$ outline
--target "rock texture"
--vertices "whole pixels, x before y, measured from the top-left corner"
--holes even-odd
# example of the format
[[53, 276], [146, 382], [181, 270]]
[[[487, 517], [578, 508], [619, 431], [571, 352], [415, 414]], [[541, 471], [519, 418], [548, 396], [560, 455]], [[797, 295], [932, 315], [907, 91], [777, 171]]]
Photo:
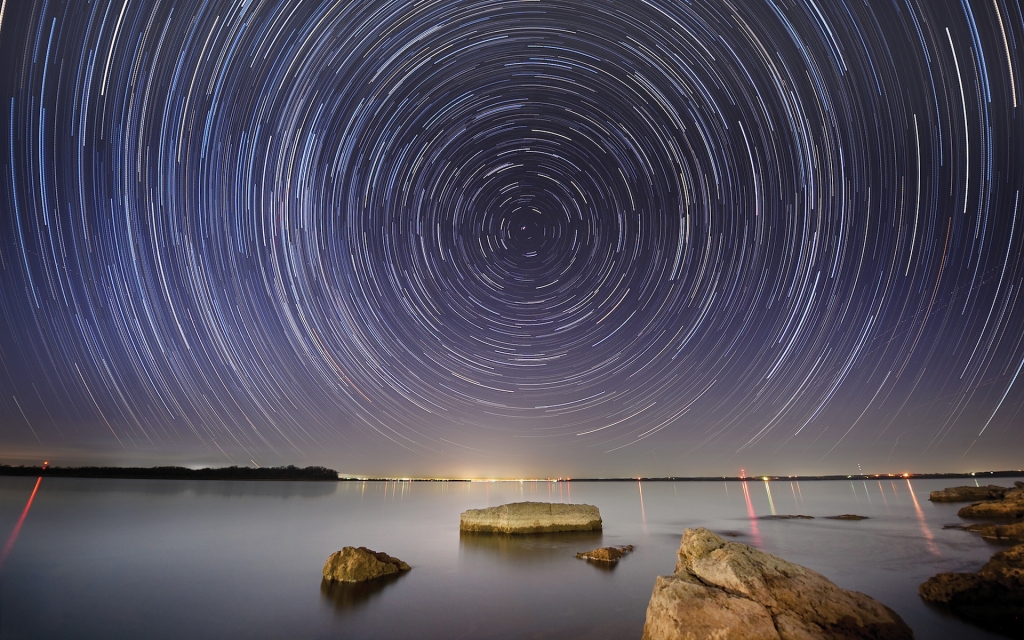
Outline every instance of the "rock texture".
[[968, 502], [990, 500], [1002, 500], [1009, 488], [995, 485], [989, 485], [981, 487], [969, 486], [948, 487], [940, 491], [932, 491], [929, 496], [929, 500], [935, 502]]
[[967, 529], [979, 533], [982, 537], [991, 539], [1024, 541], [1024, 522], [1008, 524], [972, 525]]
[[760, 519], [765, 520], [777, 520], [800, 519], [814, 519], [814, 516], [803, 515], [797, 514], [799, 515], [769, 515], [760, 517]]
[[520, 502], [483, 509], [474, 509], [463, 512], [460, 518], [460, 530], [468, 532], [521, 534], [536, 533], [582, 531], [598, 531], [602, 529], [602, 522], [598, 508], [592, 505], [533, 502]]
[[921, 598], [950, 610], [959, 616], [982, 627], [1018, 638], [1024, 638], [1024, 545], [1019, 545], [997, 553], [976, 573], [943, 573], [932, 577], [919, 587]]
[[843, 515], [831, 516], [827, 516], [826, 519], [838, 520], [855, 521], [869, 519], [868, 517], [854, 514], [841, 514]]
[[977, 503], [961, 508], [958, 512], [959, 517], [972, 518], [1010, 519], [1015, 520], [1024, 519], [1024, 487], [1017, 487], [1007, 491], [1001, 500], [989, 501]]
[[674, 575], [658, 577], [649, 603], [643, 636], [644, 640], [807, 640], [826, 638], [888, 640], [912, 638], [912, 631], [895, 612], [864, 594], [841, 589], [823, 576], [806, 568], [739, 543], [726, 541], [709, 530], [701, 528], [684, 531]]
[[594, 561], [605, 562], [616, 562], [627, 554], [634, 550], [633, 544], [617, 547], [604, 547], [585, 552], [577, 553], [575, 558]]
[[323, 578], [328, 581], [351, 582], [364, 582], [410, 570], [410, 566], [406, 563], [385, 553], [373, 551], [364, 547], [355, 547], [347, 546], [331, 555], [327, 560], [323, 568]]

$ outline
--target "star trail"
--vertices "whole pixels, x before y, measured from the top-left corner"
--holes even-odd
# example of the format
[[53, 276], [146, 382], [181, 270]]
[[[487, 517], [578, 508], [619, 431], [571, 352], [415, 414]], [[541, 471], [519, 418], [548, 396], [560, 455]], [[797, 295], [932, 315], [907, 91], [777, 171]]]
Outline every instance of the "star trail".
[[340, 2], [100, 0], [4, 0], [0, 13], [0, 105], [7, 119], [0, 137], [0, 456], [6, 461], [124, 462], [319, 464], [365, 473], [511, 476], [736, 474], [741, 466], [775, 473], [1018, 468], [1024, 451], [1024, 206], [1023, 17], [1017, 2], [896, 0], [588, 1], [453, 0]]

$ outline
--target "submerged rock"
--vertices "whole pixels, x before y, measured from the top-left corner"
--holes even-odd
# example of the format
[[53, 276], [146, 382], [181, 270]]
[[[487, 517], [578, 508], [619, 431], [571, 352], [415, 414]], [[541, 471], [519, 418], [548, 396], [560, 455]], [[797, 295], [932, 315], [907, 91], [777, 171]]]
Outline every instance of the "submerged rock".
[[351, 582], [362, 582], [410, 570], [410, 566], [404, 562], [383, 552], [376, 552], [364, 547], [355, 547], [347, 546], [329, 556], [323, 568], [323, 578], [328, 581]]
[[814, 516], [802, 515], [769, 515], [767, 516], [761, 516], [760, 519], [765, 520], [775, 520], [798, 519], [814, 519]]
[[988, 500], [1001, 500], [1011, 488], [994, 485], [982, 486], [984, 487], [966, 486], [948, 487], [940, 491], [932, 491], [929, 496], [929, 500], [935, 502], [968, 502]]
[[594, 561], [605, 562], [616, 562], [627, 554], [634, 550], [633, 544], [617, 547], [604, 547], [585, 552], [577, 553], [575, 558]]
[[519, 502], [483, 509], [472, 509], [461, 513], [459, 530], [469, 532], [522, 534], [535, 533], [582, 531], [598, 531], [602, 529], [602, 522], [598, 508], [592, 505], [533, 502]]
[[1024, 488], [1018, 487], [1007, 491], [1001, 500], [976, 503], [962, 508], [958, 512], [959, 517], [972, 518], [1011, 519], [1015, 520], [1024, 519]]
[[855, 521], [869, 519], [868, 517], [854, 514], [841, 514], [843, 515], [831, 516], [827, 516], [826, 519], [838, 520]]
[[674, 575], [658, 577], [649, 603], [643, 636], [644, 640], [809, 640], [826, 638], [892, 640], [913, 638], [912, 631], [895, 612], [864, 594], [839, 588], [825, 577], [804, 567], [739, 543], [726, 541], [709, 530], [701, 528], [684, 531]]
[[1018, 638], [1024, 638], [1024, 544], [994, 554], [978, 573], [944, 573], [934, 576], [919, 586], [919, 592], [922, 598], [949, 610], [958, 616], [982, 627]]

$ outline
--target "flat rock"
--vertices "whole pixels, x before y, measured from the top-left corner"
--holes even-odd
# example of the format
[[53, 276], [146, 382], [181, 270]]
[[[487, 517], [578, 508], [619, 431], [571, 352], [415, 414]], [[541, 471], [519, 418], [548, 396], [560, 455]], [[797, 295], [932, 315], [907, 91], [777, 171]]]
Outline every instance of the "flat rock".
[[930, 578], [919, 586], [919, 592], [922, 598], [948, 610], [961, 617], [979, 626], [1017, 638], [1024, 638], [1024, 543], [994, 554], [978, 573], [942, 573]]
[[323, 568], [323, 578], [328, 581], [351, 582], [364, 582], [410, 570], [410, 566], [404, 562], [383, 552], [376, 552], [364, 547], [356, 547], [346, 546], [341, 550], [334, 553], [328, 558]]
[[784, 640], [845, 639], [899, 640], [913, 638], [912, 631], [895, 612], [865, 594], [841, 589], [822, 575], [801, 566], [737, 542], [728, 542], [707, 529], [685, 529], [674, 575], [657, 577], [647, 612], [643, 640]]
[[948, 487], [940, 491], [932, 491], [929, 496], [929, 500], [935, 502], [969, 502], [989, 500], [999, 500], [1003, 499], [1006, 493], [1011, 488], [994, 485], [982, 486], [984, 487], [968, 486]]
[[843, 514], [841, 515], [831, 516], [827, 516], [826, 519], [838, 520], [853, 521], [858, 521], [866, 519], [870, 519], [868, 517], [854, 514]]
[[537, 533], [583, 531], [598, 531], [602, 529], [602, 521], [598, 508], [593, 505], [534, 502], [519, 502], [483, 509], [472, 509], [461, 513], [459, 530], [469, 532], [521, 534]]
[[767, 520], [776, 520], [799, 519], [814, 519], [814, 516], [802, 515], [768, 515], [766, 516], [762, 516], [758, 519]]
[[959, 517], [985, 519], [1008, 519], [1017, 520], [1024, 519], [1024, 488], [1018, 487], [1007, 491], [1002, 499], [977, 503], [961, 508], [958, 512]]
[[992, 524], [984, 525], [978, 524], [967, 526], [967, 530], [973, 531], [978, 533], [985, 538], [1001, 540], [1011, 540], [1024, 541], [1024, 522], [1019, 522], [1010, 524]]
[[604, 547], [585, 552], [576, 553], [576, 558], [594, 561], [605, 562], [616, 562], [627, 554], [634, 550], [633, 544], [617, 547]]

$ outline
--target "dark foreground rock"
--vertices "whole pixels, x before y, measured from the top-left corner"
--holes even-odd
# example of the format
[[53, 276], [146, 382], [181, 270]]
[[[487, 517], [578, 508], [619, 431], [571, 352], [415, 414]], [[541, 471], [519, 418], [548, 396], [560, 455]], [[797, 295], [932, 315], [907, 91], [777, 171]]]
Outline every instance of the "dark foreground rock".
[[634, 550], [633, 544], [617, 547], [604, 547], [585, 552], [577, 553], [575, 558], [601, 562], [616, 562], [627, 554]]
[[463, 512], [460, 518], [460, 531], [470, 532], [519, 534], [582, 531], [598, 531], [602, 529], [602, 522], [598, 508], [592, 505], [533, 502], [521, 502], [483, 509], [474, 509]]
[[994, 485], [989, 485], [981, 487], [969, 486], [948, 487], [940, 491], [932, 491], [929, 496], [929, 500], [935, 502], [968, 502], [992, 500], [999, 500], [1003, 499], [1006, 493], [1011, 488]]
[[410, 570], [410, 566], [404, 562], [383, 552], [376, 552], [364, 547], [352, 547], [348, 546], [331, 555], [327, 560], [323, 568], [323, 578], [328, 581], [349, 582], [364, 582]]
[[836, 520], [853, 521], [858, 521], [866, 519], [870, 517], [853, 514], [843, 514], [841, 515], [831, 516], [827, 516], [826, 519]]
[[643, 636], [644, 640], [771, 640], [856, 639], [893, 640], [913, 638], [912, 631], [895, 612], [864, 594], [839, 588], [822, 575], [796, 564], [736, 542], [727, 542], [706, 528], [684, 531], [674, 575], [658, 577], [649, 603]]
[[936, 575], [919, 586], [919, 593], [923, 599], [949, 610], [960, 617], [977, 625], [1015, 638], [1024, 638], [1024, 545], [1019, 545], [997, 553], [976, 573], [944, 573]]
[[961, 508], [958, 512], [959, 517], [983, 519], [1008, 519], [1017, 520], [1024, 519], [1024, 487], [1016, 487], [1007, 491], [1001, 500], [989, 501], [977, 503]]

